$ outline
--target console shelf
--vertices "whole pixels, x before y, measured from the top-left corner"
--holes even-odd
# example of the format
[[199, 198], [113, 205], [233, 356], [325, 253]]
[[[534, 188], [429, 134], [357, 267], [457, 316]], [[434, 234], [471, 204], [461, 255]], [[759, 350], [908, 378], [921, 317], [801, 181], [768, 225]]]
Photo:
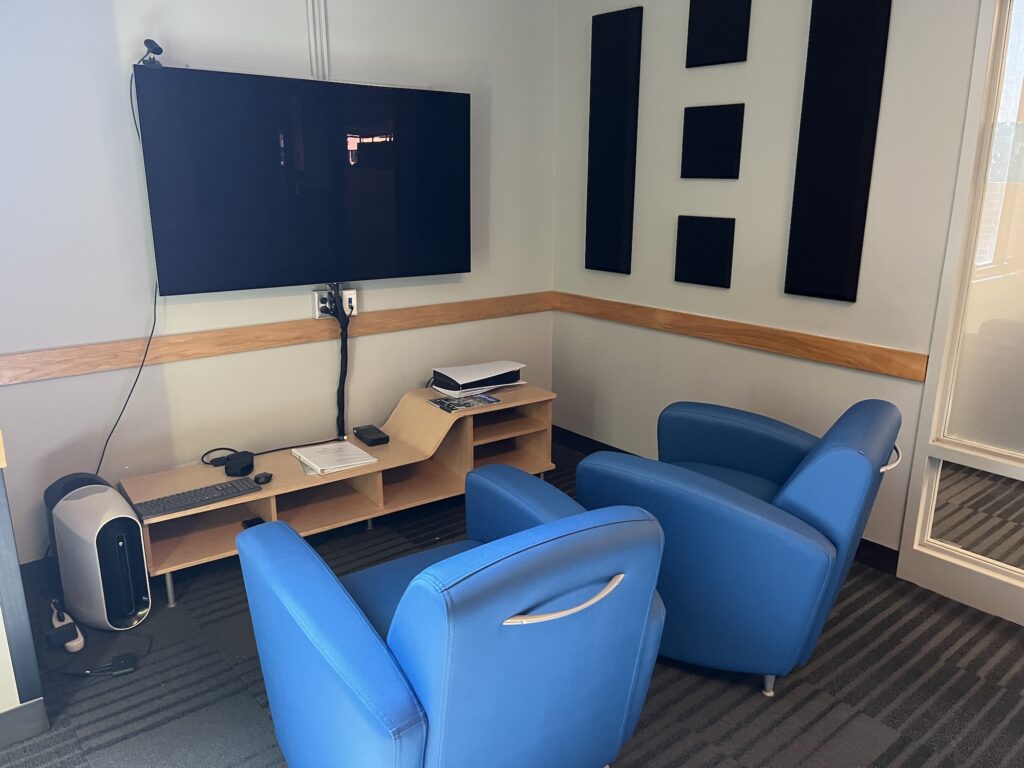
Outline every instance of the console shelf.
[[474, 468], [492, 464], [507, 464], [531, 474], [538, 474], [552, 468], [550, 461], [522, 449], [511, 448], [479, 456], [474, 460]]
[[[382, 428], [392, 439], [387, 445], [368, 447], [355, 443], [375, 457], [377, 462], [326, 476], [306, 476], [288, 449], [256, 456], [254, 472], [273, 472], [273, 480], [258, 492], [212, 505], [143, 521], [148, 570], [151, 576], [164, 575], [168, 578], [169, 602], [173, 603], [170, 576], [175, 571], [238, 554], [234, 538], [243, 530], [242, 521], [258, 516], [266, 521], [283, 520], [305, 536], [463, 494], [467, 472], [485, 464], [506, 463], [535, 475], [551, 469], [551, 406], [556, 394], [527, 384], [497, 390], [498, 403], [448, 414], [428, 402], [438, 394], [430, 388], [406, 393]], [[122, 490], [135, 503], [224, 481], [222, 470], [200, 464], [122, 480]]]
[[456, 496], [464, 492], [465, 478], [431, 460], [387, 470], [383, 474], [384, 496], [384, 512], [392, 512], [435, 501]]
[[301, 535], [305, 536], [373, 518], [381, 514], [381, 505], [343, 482], [339, 482], [294, 492], [277, 498], [277, 519], [287, 522]]
[[514, 410], [493, 413], [500, 418], [492, 419], [484, 419], [480, 416], [474, 417], [473, 444], [477, 446], [495, 442], [510, 438], [537, 432], [542, 432], [549, 429], [549, 425], [539, 419], [521, 414]]
[[245, 519], [268, 516], [270, 500], [257, 500], [219, 508], [204, 514], [181, 517], [153, 526], [147, 526], [149, 543], [147, 550], [148, 569], [151, 576], [167, 573], [237, 554], [235, 537], [242, 528], [241, 522]]

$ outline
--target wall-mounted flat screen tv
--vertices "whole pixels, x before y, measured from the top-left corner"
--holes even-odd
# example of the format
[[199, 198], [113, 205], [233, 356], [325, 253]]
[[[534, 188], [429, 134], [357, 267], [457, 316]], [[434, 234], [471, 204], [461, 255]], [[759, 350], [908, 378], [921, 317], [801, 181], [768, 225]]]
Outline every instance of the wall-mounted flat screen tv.
[[136, 66], [135, 81], [160, 292], [167, 295], [468, 272], [470, 268], [470, 99], [469, 94], [313, 81], [176, 68]]

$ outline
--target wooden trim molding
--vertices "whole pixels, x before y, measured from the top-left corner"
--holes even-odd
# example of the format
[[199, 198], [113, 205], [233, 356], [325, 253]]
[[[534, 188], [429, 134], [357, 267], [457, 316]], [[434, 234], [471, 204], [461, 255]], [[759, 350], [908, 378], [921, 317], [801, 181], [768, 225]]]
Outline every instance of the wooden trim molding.
[[923, 383], [927, 364], [927, 355], [910, 351], [699, 315], [566, 293], [558, 292], [554, 310], [688, 336], [900, 378]]
[[[244, 352], [255, 351], [335, 339], [338, 335], [337, 323], [331, 320], [305, 319], [159, 336], [154, 337], [146, 362], [146, 366]], [[349, 335], [355, 337], [548, 311], [552, 309], [554, 291], [532, 293], [360, 313], [351, 319]], [[0, 386], [137, 367], [145, 347], [145, 339], [132, 339], [0, 355]]]
[[[920, 382], [924, 380], [927, 354], [670, 310], [555, 291], [541, 292], [360, 313], [351, 320], [350, 336], [356, 337], [550, 311], [558, 311], [698, 338]], [[330, 321], [306, 319], [159, 336], [154, 338], [145, 364], [152, 365], [336, 339], [338, 326]], [[137, 367], [145, 346], [145, 339], [130, 339], [0, 355], [0, 386]]]

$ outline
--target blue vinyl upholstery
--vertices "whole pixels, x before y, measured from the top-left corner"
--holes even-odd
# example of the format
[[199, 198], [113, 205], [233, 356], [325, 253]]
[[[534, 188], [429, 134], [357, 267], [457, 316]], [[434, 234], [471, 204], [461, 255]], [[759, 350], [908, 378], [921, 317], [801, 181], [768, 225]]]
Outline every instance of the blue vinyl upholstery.
[[586, 511], [582, 506], [553, 486], [512, 467], [498, 464], [469, 473], [466, 482], [467, 534], [470, 540], [489, 542], [522, 530]]
[[381, 637], [386, 637], [395, 611], [403, 594], [413, 578], [426, 568], [449, 557], [479, 546], [481, 541], [463, 540], [435, 547], [342, 576], [340, 581], [351, 597], [363, 610], [367, 618]]
[[772, 481], [751, 473], [725, 467], [699, 462], [672, 462], [673, 466], [678, 466], [720, 481], [730, 486], [743, 491], [764, 501], [771, 501], [778, 493], [780, 485]]
[[782, 422], [753, 413], [706, 403], [681, 402], [670, 405], [663, 410], [658, 421], [659, 460], [668, 463], [693, 462], [735, 470], [760, 477], [781, 486], [818, 441], [814, 436]]
[[900, 412], [890, 403], [873, 399], [852, 405], [821, 439], [768, 418], [708, 404], [678, 403], [666, 408], [659, 421], [659, 461], [609, 452], [592, 454], [577, 469], [577, 498], [586, 508], [632, 503], [653, 513], [661, 522], [667, 542], [658, 589], [668, 611], [660, 654], [681, 661], [733, 671], [783, 676], [809, 659], [850, 566], [881, 481], [880, 468], [888, 462], [900, 425]]
[[330, 569], [298, 534], [283, 522], [272, 522], [243, 531], [237, 538], [245, 585], [276, 734], [286, 759], [291, 767], [329, 765], [344, 768], [372, 766], [420, 767], [428, 728], [420, 702], [393, 655]]
[[[594, 768], [611, 763], [635, 728], [651, 677], [666, 613], [655, 590], [664, 539], [659, 522], [640, 508], [620, 506], [587, 512], [538, 479], [506, 467], [492, 466], [473, 472], [467, 479], [467, 523], [480, 539], [439, 547], [338, 579], [308, 545], [285, 523], [270, 523], [239, 533], [238, 547], [278, 741], [291, 768], [307, 766], [547, 766]], [[604, 598], [573, 614], [539, 623], [504, 625], [512, 615], [560, 612], [594, 598], [618, 573], [625, 576]]]

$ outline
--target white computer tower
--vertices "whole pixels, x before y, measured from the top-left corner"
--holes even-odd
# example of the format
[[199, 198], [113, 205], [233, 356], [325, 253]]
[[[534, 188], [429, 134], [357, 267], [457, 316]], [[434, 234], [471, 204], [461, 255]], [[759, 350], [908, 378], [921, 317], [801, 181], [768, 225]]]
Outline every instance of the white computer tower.
[[53, 531], [66, 609], [77, 622], [102, 629], [115, 630], [131, 629], [149, 614], [151, 599], [141, 523], [132, 507], [119, 492], [98, 476], [77, 473], [63, 477], [47, 489], [45, 499], [52, 515]]

